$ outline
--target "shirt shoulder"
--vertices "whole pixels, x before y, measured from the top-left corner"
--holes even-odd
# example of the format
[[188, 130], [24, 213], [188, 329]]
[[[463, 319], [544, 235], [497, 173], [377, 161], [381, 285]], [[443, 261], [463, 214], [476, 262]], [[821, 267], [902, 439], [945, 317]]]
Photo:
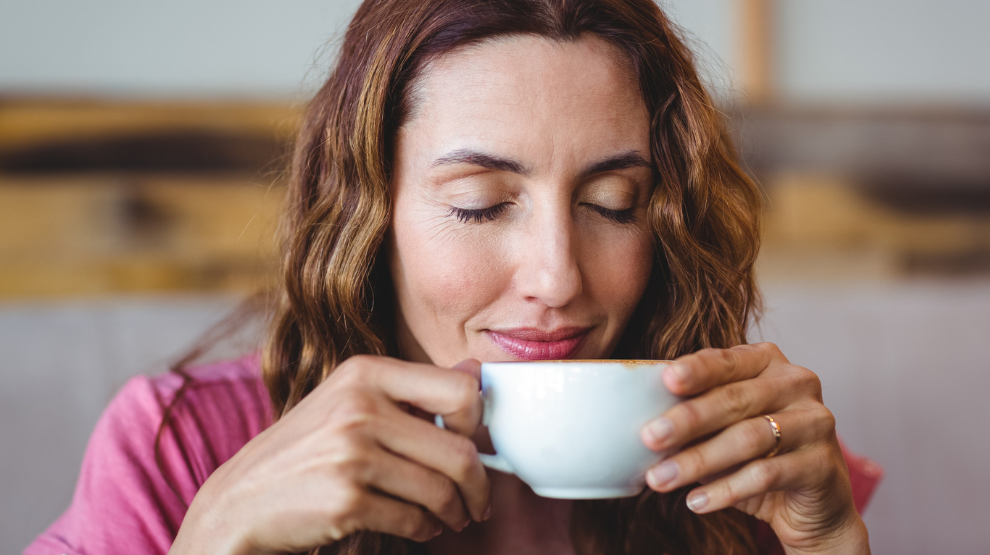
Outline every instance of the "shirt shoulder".
[[161, 442], [162, 456], [174, 462], [181, 461], [189, 465], [196, 491], [214, 470], [238, 452], [245, 444], [271, 424], [271, 411], [268, 393], [261, 378], [258, 355], [254, 355], [237, 360], [227, 361], [192, 368], [183, 376], [173, 372], [150, 379], [158, 405], [168, 412]]
[[128, 381], [108, 405], [97, 424], [87, 446], [76, 490], [69, 509], [25, 550], [25, 555], [69, 554], [76, 555], [111, 555], [119, 553], [166, 554], [193, 497], [209, 475], [270, 424], [270, 403], [261, 378], [257, 355], [193, 368], [182, 375], [171, 373], [155, 377], [139, 376]]

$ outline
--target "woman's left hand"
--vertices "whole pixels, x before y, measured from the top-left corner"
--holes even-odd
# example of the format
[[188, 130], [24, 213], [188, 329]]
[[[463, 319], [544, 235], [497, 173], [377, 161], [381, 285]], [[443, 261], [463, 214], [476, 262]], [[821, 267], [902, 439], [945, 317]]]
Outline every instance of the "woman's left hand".
[[[707, 349], [679, 358], [664, 370], [664, 383], [673, 394], [688, 398], [642, 428], [643, 441], [650, 449], [675, 453], [647, 472], [647, 483], [654, 491], [667, 492], [698, 482], [705, 484], [690, 491], [686, 500], [690, 509], [699, 514], [734, 507], [770, 524], [788, 553], [869, 553], [866, 529], [854, 506], [848, 473], [835, 432], [835, 419], [823, 404], [820, 380], [811, 370], [790, 364], [774, 344], [764, 343], [723, 349]], [[779, 453], [767, 459], [777, 443], [771, 422], [763, 415], [770, 415], [780, 428]]]

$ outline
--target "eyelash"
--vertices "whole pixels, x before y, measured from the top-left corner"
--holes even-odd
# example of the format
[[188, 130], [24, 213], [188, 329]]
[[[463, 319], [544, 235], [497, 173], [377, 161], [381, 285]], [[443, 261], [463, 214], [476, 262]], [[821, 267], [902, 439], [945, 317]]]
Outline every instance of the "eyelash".
[[609, 220], [619, 224], [625, 224], [632, 223], [635, 219], [634, 208], [630, 208], [621, 210], [616, 210], [610, 209], [594, 204], [585, 204], [590, 208], [604, 217]]
[[505, 211], [508, 207], [509, 203], [505, 202], [487, 208], [479, 209], [465, 209], [452, 207], [448, 215], [456, 217], [460, 222], [469, 223], [481, 223], [484, 221], [493, 221]]
[[[481, 209], [465, 209], [452, 207], [448, 215], [455, 217], [461, 222], [466, 223], [481, 223], [485, 221], [495, 221], [509, 206], [508, 202]], [[584, 204], [603, 217], [613, 222], [620, 224], [625, 224], [632, 223], [635, 219], [634, 208], [619, 210], [610, 209], [594, 204]]]

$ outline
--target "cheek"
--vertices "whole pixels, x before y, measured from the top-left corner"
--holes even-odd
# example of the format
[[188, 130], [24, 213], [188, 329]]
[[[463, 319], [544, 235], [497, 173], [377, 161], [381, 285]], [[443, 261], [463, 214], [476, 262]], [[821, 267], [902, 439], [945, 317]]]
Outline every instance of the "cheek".
[[630, 316], [642, 297], [649, 282], [655, 254], [651, 237], [644, 233], [619, 237], [615, 237], [610, 240], [597, 243], [595, 248], [596, 252], [586, 280], [586, 285], [607, 311], [623, 321]]
[[499, 270], [501, 257], [497, 248], [474, 237], [467, 237], [454, 233], [439, 233], [425, 225], [414, 223], [404, 226], [400, 220], [394, 228], [393, 276], [396, 280], [397, 295], [408, 325], [416, 336], [417, 329], [427, 325], [436, 327], [459, 326], [497, 298], [505, 279]]

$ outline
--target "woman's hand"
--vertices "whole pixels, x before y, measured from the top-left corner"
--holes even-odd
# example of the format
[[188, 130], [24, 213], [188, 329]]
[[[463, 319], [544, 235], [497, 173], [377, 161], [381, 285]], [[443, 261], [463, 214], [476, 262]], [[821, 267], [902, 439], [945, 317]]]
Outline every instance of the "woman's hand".
[[[363, 530], [386, 533], [420, 541], [431, 539], [443, 529], [441, 523], [459, 532], [472, 520], [485, 520], [490, 512], [490, 483], [470, 436], [480, 423], [481, 410], [477, 361], [465, 361], [452, 370], [380, 357], [356, 356], [342, 363], [332, 375], [275, 424], [257, 436], [211, 476], [194, 499], [170, 553], [244, 553], [303, 552]], [[410, 413], [416, 410], [443, 415], [447, 430]]]
[[[664, 381], [670, 392], [688, 398], [642, 428], [643, 442], [653, 450], [673, 449], [675, 454], [647, 472], [647, 484], [656, 491], [667, 492], [697, 482], [705, 484], [690, 491], [686, 500], [690, 509], [698, 513], [708, 513], [732, 506], [769, 523], [789, 553], [869, 553], [866, 530], [854, 506], [848, 474], [836, 436], [834, 415], [823, 405], [820, 380], [812, 371], [790, 364], [774, 344], [765, 343], [722, 349], [707, 349], [678, 359], [664, 370]], [[768, 459], [777, 441], [766, 413], [778, 423], [780, 431], [779, 453]]]

